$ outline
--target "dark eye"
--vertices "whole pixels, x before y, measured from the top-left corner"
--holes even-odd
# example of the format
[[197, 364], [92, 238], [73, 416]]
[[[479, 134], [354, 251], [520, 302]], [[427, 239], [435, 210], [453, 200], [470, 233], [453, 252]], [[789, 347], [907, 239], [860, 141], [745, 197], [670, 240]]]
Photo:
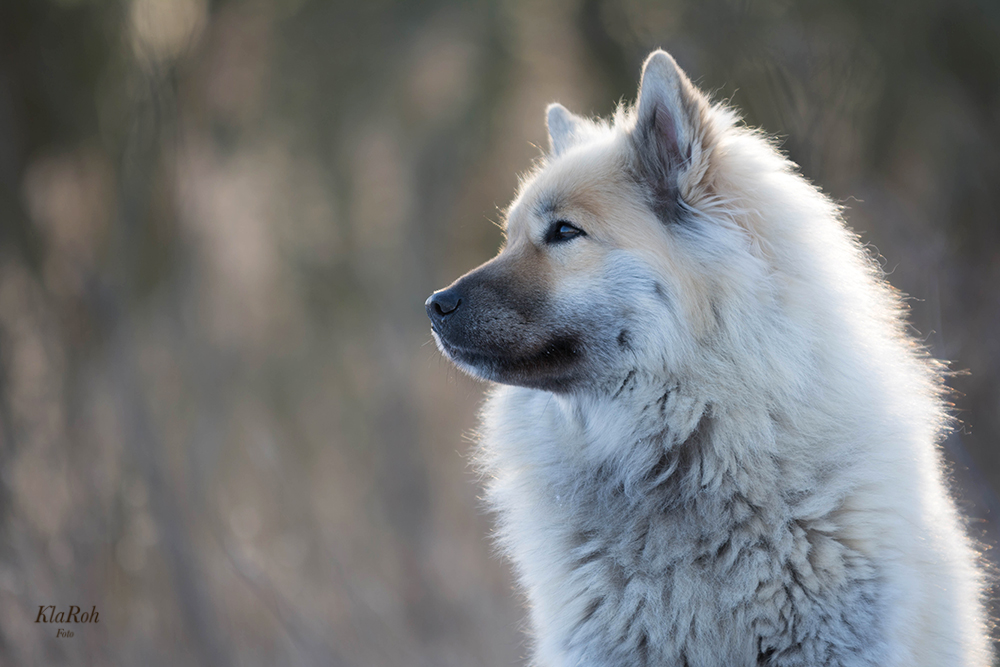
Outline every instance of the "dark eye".
[[564, 242], [580, 236], [586, 236], [586, 233], [581, 229], [565, 221], [556, 221], [550, 225], [545, 238], [545, 242], [550, 244]]

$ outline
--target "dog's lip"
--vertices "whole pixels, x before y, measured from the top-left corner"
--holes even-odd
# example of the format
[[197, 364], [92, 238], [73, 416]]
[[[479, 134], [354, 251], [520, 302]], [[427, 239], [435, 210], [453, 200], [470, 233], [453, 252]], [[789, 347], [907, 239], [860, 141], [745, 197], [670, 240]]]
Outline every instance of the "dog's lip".
[[463, 356], [475, 356], [479, 357], [488, 356], [481, 351], [476, 349], [471, 349], [455, 344], [447, 339], [446, 335], [437, 327], [432, 324], [431, 328], [440, 347], [449, 356], [455, 358], [459, 358]]
[[[564, 339], [553, 341], [548, 345], [527, 355], [515, 356], [499, 351], [458, 345], [449, 341], [438, 328], [432, 327], [435, 339], [440, 351], [461, 369], [473, 376], [484, 380], [533, 388], [554, 390], [566, 386], [578, 376], [578, 359], [570, 358], [554, 367], [548, 362], [555, 356], [560, 356], [559, 346], [568, 344], [575, 347], [580, 343]], [[570, 351], [571, 357], [575, 357], [580, 353], [578, 348]]]
[[506, 355], [492, 351], [485, 350], [480, 347], [461, 345], [449, 340], [446, 333], [442, 331], [439, 327], [432, 323], [431, 328], [440, 347], [444, 352], [454, 359], [463, 361], [466, 363], [476, 363], [496, 361], [500, 361], [504, 359]]
[[489, 350], [478, 347], [463, 346], [450, 341], [438, 328], [432, 325], [432, 331], [440, 349], [453, 360], [476, 366], [499, 364], [518, 364], [533, 361], [545, 352], [544, 346], [527, 354], [513, 355], [494, 350]]

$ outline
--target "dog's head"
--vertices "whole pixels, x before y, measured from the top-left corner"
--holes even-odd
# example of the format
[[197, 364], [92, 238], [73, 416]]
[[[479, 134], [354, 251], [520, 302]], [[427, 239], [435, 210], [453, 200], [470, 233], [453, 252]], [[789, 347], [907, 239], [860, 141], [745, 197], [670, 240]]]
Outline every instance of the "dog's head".
[[431, 296], [425, 303], [437, 344], [461, 369], [488, 380], [555, 391], [568, 391], [626, 374], [634, 368], [669, 371], [713, 325], [712, 279], [706, 275], [706, 256], [731, 242], [706, 240], [717, 232], [703, 222], [705, 203], [716, 200], [712, 180], [718, 133], [733, 123], [729, 111], [712, 106], [664, 51], [656, 51], [646, 60], [636, 106], [620, 111], [612, 124], [577, 117], [556, 103], [548, 108], [550, 151], [535, 174], [526, 180], [506, 216], [506, 243], [499, 255]]

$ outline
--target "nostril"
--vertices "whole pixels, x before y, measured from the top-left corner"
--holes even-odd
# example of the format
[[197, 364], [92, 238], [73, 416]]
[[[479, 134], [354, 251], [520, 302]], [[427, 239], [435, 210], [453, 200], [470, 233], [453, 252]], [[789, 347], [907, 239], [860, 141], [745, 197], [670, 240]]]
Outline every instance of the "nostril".
[[461, 304], [461, 299], [458, 299], [453, 302], [446, 302], [436, 301], [434, 304], [434, 308], [439, 315], [446, 315], [455, 311]]
[[433, 318], [442, 318], [451, 314], [457, 310], [462, 302], [461, 297], [455, 292], [451, 290], [443, 290], [432, 295], [427, 301], [425, 305], [429, 316]]

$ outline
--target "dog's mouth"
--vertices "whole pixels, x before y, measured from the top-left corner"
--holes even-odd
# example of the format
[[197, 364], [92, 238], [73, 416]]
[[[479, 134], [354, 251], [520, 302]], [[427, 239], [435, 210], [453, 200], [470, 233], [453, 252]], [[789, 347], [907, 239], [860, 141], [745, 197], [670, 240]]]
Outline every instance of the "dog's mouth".
[[492, 345], [488, 348], [456, 343], [437, 327], [432, 324], [432, 330], [439, 349], [463, 370], [479, 378], [491, 381], [553, 391], [563, 390], [580, 377], [580, 365], [583, 355], [583, 347], [579, 336], [568, 332], [554, 333], [548, 336], [541, 342], [526, 349], [519, 349], [517, 345], [502, 346]]

